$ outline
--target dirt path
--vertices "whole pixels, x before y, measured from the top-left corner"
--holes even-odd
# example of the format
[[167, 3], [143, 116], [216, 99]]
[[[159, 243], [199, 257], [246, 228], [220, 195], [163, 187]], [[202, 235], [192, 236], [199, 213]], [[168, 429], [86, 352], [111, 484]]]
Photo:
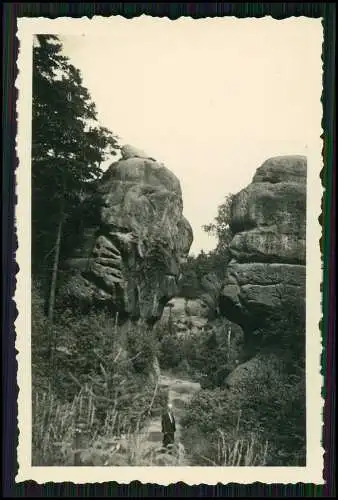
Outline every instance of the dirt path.
[[[200, 384], [189, 380], [185, 380], [169, 375], [161, 375], [159, 383], [160, 386], [168, 390], [168, 395], [169, 401], [172, 405], [176, 421], [176, 427], [175, 442], [180, 444], [181, 436], [181, 427], [180, 422], [185, 410], [185, 405], [190, 401], [193, 396], [200, 388]], [[161, 416], [159, 415], [151, 420], [147, 429], [147, 439], [145, 443], [145, 446], [160, 450], [162, 443], [161, 422]], [[188, 465], [189, 460], [187, 456], [185, 456], [185, 463], [180, 465]]]
[[159, 386], [168, 391], [168, 398], [173, 407], [176, 421], [175, 447], [173, 453], [163, 453], [162, 445], [161, 418], [160, 412], [151, 419], [143, 429], [124, 436], [117, 437], [112, 436], [111, 439], [105, 438], [100, 443], [96, 450], [90, 449], [86, 449], [81, 457], [82, 465], [131, 466], [129, 465], [144, 466], [187, 466], [192, 465], [189, 456], [189, 450], [185, 450], [181, 440], [181, 421], [185, 411], [186, 405], [200, 388], [200, 384], [186, 379], [182, 379], [173, 375], [161, 374], [159, 381]]

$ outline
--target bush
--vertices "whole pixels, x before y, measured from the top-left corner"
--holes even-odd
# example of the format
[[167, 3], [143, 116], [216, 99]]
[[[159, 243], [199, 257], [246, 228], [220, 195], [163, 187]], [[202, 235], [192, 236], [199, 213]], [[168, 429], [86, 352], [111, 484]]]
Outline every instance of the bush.
[[48, 386], [48, 376], [50, 352], [50, 339], [48, 335], [47, 324], [44, 313], [44, 301], [42, 297], [40, 284], [33, 280], [32, 282], [31, 301], [32, 312], [31, 315], [32, 319], [31, 328], [32, 369], [33, 387], [41, 387], [47, 391]]
[[[219, 336], [221, 329], [216, 327], [204, 341], [203, 360], [206, 383], [201, 383], [206, 389], [200, 391], [191, 402], [184, 419], [184, 441], [187, 447], [191, 446], [198, 463], [214, 462], [220, 464], [226, 455], [226, 462], [238, 461], [238, 450], [241, 450], [241, 466], [250, 461], [251, 465], [296, 466], [304, 466], [306, 462], [306, 405], [305, 380], [305, 302], [289, 296], [286, 290], [281, 290], [281, 299], [283, 307], [264, 317], [264, 324], [261, 317], [258, 320], [260, 327], [251, 332], [246, 331], [246, 349], [249, 345], [250, 359], [235, 366], [231, 360], [237, 356], [236, 351], [240, 344], [235, 343], [229, 351], [224, 343], [225, 336]], [[220, 448], [225, 450], [224, 444], [220, 443], [220, 435], [228, 447], [225, 454], [220, 453]], [[204, 458], [200, 458], [204, 448]]]
[[[133, 425], [131, 425], [130, 414], [122, 413], [118, 405], [107, 408], [103, 424], [97, 417], [97, 400], [88, 388], [83, 387], [74, 398], [72, 402], [62, 402], [49, 392], [43, 392], [35, 393], [33, 399], [33, 415], [32, 466], [98, 465], [151, 465], [150, 461], [151, 457], [138, 445], [147, 439], [147, 435], [140, 431], [142, 427], [142, 412], [145, 407], [158, 413], [162, 406], [167, 403], [166, 394], [160, 391], [155, 395], [149, 393], [149, 397], [140, 407], [141, 412]], [[113, 458], [111, 453], [117, 443], [122, 443], [127, 441], [128, 445], [125, 449], [122, 458], [125, 462], [119, 463], [116, 453]], [[137, 409], [134, 405], [130, 410], [137, 413]]]
[[[156, 343], [145, 325], [134, 327], [119, 324], [104, 311], [94, 311], [82, 316], [67, 310], [58, 313], [53, 328], [48, 331], [43, 311], [43, 302], [39, 288], [35, 285], [32, 291], [32, 322], [33, 418], [33, 448], [34, 460], [41, 464], [63, 464], [67, 458], [64, 450], [68, 450], [71, 445], [70, 439], [78, 422], [84, 419], [91, 437], [104, 432], [108, 433], [131, 432], [137, 428], [141, 428], [154, 413], [159, 413], [167, 400], [167, 394], [159, 390], [154, 372], [154, 362], [156, 354]], [[83, 417], [88, 409], [89, 414]]]
[[34, 392], [33, 397], [32, 455], [32, 465], [37, 466], [74, 465], [74, 451], [77, 447], [76, 438], [76, 430], [81, 424], [87, 431], [89, 428], [94, 436], [95, 418], [95, 408], [92, 403], [92, 400], [85, 400], [85, 391], [81, 390], [74, 398], [72, 402], [63, 403], [55, 397], [54, 393], [40, 391]]
[[[208, 448], [203, 457], [218, 463], [220, 440], [221, 434], [229, 447], [241, 446], [242, 453], [247, 448], [255, 457], [255, 464], [264, 459], [267, 465], [279, 466], [304, 465], [305, 459], [305, 395], [302, 376], [290, 377], [285, 371], [285, 365], [277, 356], [261, 355], [237, 368], [231, 375], [228, 389], [201, 390], [191, 401], [182, 423], [184, 430], [184, 445], [194, 448], [194, 435], [200, 436], [196, 440], [208, 441]], [[196, 456], [201, 453], [196, 451]]]
[[[240, 327], [231, 323], [224, 319], [217, 319], [207, 324], [207, 328], [200, 333], [196, 334], [190, 333], [186, 335], [181, 335], [178, 333], [166, 333], [162, 334], [159, 344], [159, 359], [161, 367], [165, 369], [173, 370], [177, 373], [188, 375], [200, 381], [202, 385], [206, 385], [210, 387], [224, 386], [227, 375], [235, 368], [242, 358], [243, 345], [243, 333]], [[228, 333], [228, 327], [231, 326], [231, 333], [229, 337]]]
[[218, 388], [213, 390], [202, 390], [194, 397], [189, 406], [185, 418], [181, 421], [183, 429], [182, 433], [184, 446], [189, 450], [194, 465], [242, 466], [262, 466], [266, 464], [268, 449], [268, 444], [260, 433], [258, 428], [253, 427], [251, 432], [247, 432], [241, 425], [240, 413], [229, 405], [226, 392]]
[[176, 336], [166, 334], [162, 338], [159, 349], [159, 360], [160, 366], [164, 369], [169, 369], [176, 368], [183, 360], [183, 342]]
[[196, 365], [204, 376], [201, 381], [202, 384], [206, 384], [209, 388], [216, 387], [224, 387], [226, 382], [226, 378], [243, 358], [243, 332], [239, 326], [231, 323], [225, 319], [216, 319], [208, 324], [208, 328], [205, 331], [199, 338], [197, 349]]
[[131, 357], [134, 369], [137, 373], [148, 374], [152, 371], [154, 360], [157, 355], [157, 343], [153, 331], [144, 324], [141, 323], [137, 325], [130, 325], [130, 326], [127, 332], [127, 348], [128, 352]]
[[[84, 316], [77, 316], [67, 309], [57, 316], [53, 329], [54, 339], [54, 371], [58, 374], [54, 378], [53, 385], [56, 395], [71, 401], [81, 386], [87, 384], [95, 386], [97, 391], [107, 398], [113, 397], [116, 386], [124, 379], [127, 387], [129, 381], [139, 380], [141, 387], [153, 369], [153, 365], [156, 352], [156, 345], [148, 329], [142, 326], [125, 328], [117, 324], [116, 320], [103, 311], [99, 312], [92, 312]], [[44, 373], [45, 379], [48, 374], [47, 366], [50, 361], [48, 357], [41, 355], [46, 353], [46, 338], [40, 334], [34, 333], [34, 323], [33, 326], [33, 336], [40, 342], [34, 342], [38, 353], [36, 365], [36, 370]]]

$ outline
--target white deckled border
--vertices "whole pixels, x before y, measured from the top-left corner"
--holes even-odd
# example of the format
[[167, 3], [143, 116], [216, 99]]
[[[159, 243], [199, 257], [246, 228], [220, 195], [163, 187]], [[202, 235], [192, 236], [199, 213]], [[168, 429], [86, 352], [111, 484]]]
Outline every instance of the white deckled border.
[[[15, 323], [18, 369], [17, 382], [19, 387], [18, 408], [18, 424], [20, 432], [18, 450], [19, 470], [15, 482], [33, 480], [38, 483], [55, 482], [91, 483], [110, 481], [126, 484], [136, 480], [146, 483], [154, 483], [164, 485], [181, 482], [191, 485], [201, 484], [234, 483], [249, 484], [254, 482], [287, 484], [300, 482], [305, 483], [324, 484], [323, 476], [322, 417], [324, 403], [321, 395], [322, 379], [320, 359], [322, 347], [319, 323], [321, 316], [321, 301], [320, 284], [322, 280], [322, 267], [319, 243], [322, 231], [318, 219], [321, 212], [321, 201], [323, 190], [319, 175], [323, 166], [321, 133], [322, 106], [320, 101], [322, 90], [322, 74], [317, 74], [317, 100], [313, 104], [313, 119], [315, 142], [309, 146], [308, 164], [307, 233], [307, 333], [306, 348], [307, 370], [307, 467], [109, 467], [31, 467], [31, 434], [32, 424], [31, 401], [31, 343], [30, 339], [31, 321], [31, 269], [30, 265], [31, 239], [30, 215], [31, 211], [31, 136], [32, 52], [33, 34], [40, 33], [69, 34], [73, 35], [101, 33], [106, 30], [117, 29], [127, 23], [133, 23], [136, 36], [140, 36], [150, 23], [185, 25], [192, 23], [203, 23], [208, 26], [214, 23], [241, 23], [245, 25], [255, 23], [271, 23], [272, 29], [275, 23], [283, 23], [287, 26], [296, 23], [310, 23], [321, 35], [321, 44], [323, 40], [322, 20], [302, 17], [277, 21], [270, 17], [238, 19], [234, 17], [200, 19], [182, 18], [172, 21], [167, 18], [155, 18], [144, 16], [128, 20], [121, 16], [107, 18], [95, 16], [91, 19], [84, 17], [80, 19], [64, 18], [53, 19], [37, 18], [22, 18], [18, 20], [19, 55], [17, 63], [19, 72], [16, 84], [19, 94], [17, 105], [18, 119], [17, 152], [19, 163], [17, 171], [17, 190], [16, 223], [18, 239], [16, 258], [20, 270], [17, 276], [17, 286], [14, 299], [19, 313]], [[321, 46], [316, 49], [321, 59]]]

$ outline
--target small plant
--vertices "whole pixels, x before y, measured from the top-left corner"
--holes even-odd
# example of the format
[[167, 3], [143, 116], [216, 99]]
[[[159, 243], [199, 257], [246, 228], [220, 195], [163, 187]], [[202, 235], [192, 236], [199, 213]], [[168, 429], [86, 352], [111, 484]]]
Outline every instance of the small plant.
[[79, 425], [81, 425], [94, 436], [95, 422], [95, 410], [91, 398], [86, 398], [85, 391], [80, 391], [74, 398], [72, 402], [62, 403], [56, 399], [55, 395], [49, 392], [36, 393], [33, 400], [32, 459], [32, 464], [36, 466], [46, 465], [50, 466], [55, 465], [73, 465], [74, 461], [74, 449], [76, 445], [74, 441]]
[[240, 426], [240, 413], [239, 415], [236, 427], [230, 428], [227, 430], [219, 428], [212, 431], [205, 432], [196, 424], [185, 430], [185, 442], [191, 456], [194, 465], [232, 466], [230, 467], [247, 466], [263, 466], [267, 465], [270, 450], [268, 441], [263, 439], [259, 432], [246, 433]]
[[254, 434], [247, 438], [238, 438], [230, 441], [227, 435], [223, 430], [218, 430], [219, 434], [217, 454], [217, 461], [214, 465], [227, 466], [265, 466], [267, 461], [268, 451], [268, 441], [260, 442], [258, 436]]
[[[34, 465], [72, 465], [77, 460], [92, 460], [94, 455], [96, 464], [102, 463], [103, 458], [94, 444], [98, 438], [114, 439], [123, 434], [132, 433], [143, 428], [149, 419], [165, 405], [167, 396], [165, 392], [159, 389], [153, 369], [156, 352], [153, 340], [145, 326], [140, 325], [127, 331], [120, 326], [117, 318], [111, 318], [106, 311], [93, 311], [85, 315], [77, 315], [70, 311], [64, 310], [57, 315], [53, 326], [55, 342], [53, 357], [54, 374], [49, 378], [50, 372], [49, 342], [38, 288], [33, 288], [32, 324], [33, 390], [33, 457]], [[78, 458], [85, 450], [96, 449], [86, 458]], [[75, 454], [76, 449], [82, 450]]]
[[[183, 445], [175, 446], [171, 453], [154, 446], [149, 437], [149, 433], [140, 414], [135, 425], [130, 425], [130, 418], [118, 413], [115, 406], [106, 411], [106, 418], [102, 426], [96, 418], [95, 399], [88, 387], [83, 387], [71, 403], [62, 403], [56, 399], [54, 395], [49, 393], [36, 394], [33, 403], [33, 466], [71, 466], [75, 465], [100, 466], [122, 466], [179, 465], [183, 463], [185, 455]], [[153, 397], [150, 404], [154, 404], [157, 398]]]

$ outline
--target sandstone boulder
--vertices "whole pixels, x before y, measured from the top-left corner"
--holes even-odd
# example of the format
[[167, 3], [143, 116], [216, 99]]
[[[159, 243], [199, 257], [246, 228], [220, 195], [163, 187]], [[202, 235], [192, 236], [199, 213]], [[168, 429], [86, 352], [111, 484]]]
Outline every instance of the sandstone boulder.
[[176, 294], [181, 264], [187, 257], [193, 238], [191, 226], [182, 214], [183, 207], [180, 183], [176, 176], [163, 165], [150, 158], [145, 152], [127, 146], [122, 148], [122, 158], [108, 169], [98, 184], [94, 202], [99, 204], [99, 212], [96, 220], [82, 230], [81, 244], [73, 252], [67, 263], [73, 274], [64, 287], [63, 292], [72, 303], [92, 305], [103, 304], [122, 317], [137, 319], [141, 318], [153, 323], [160, 318], [166, 302]]
[[259, 326], [260, 320], [281, 309], [286, 299], [293, 304], [305, 300], [306, 254], [306, 158], [299, 156], [287, 156], [269, 159], [258, 169], [251, 184], [235, 196], [233, 201], [231, 226], [234, 236], [230, 246], [232, 257], [221, 294], [221, 309], [226, 316], [244, 326], [248, 323]]
[[159, 326], [168, 329], [170, 321], [174, 331], [179, 335], [199, 334], [208, 321], [208, 313], [209, 309], [203, 301], [199, 299], [191, 299], [187, 300], [181, 297], [176, 297], [170, 300], [164, 309], [162, 317]]
[[[288, 156], [269, 159], [257, 171], [251, 184], [233, 198], [231, 213], [231, 226], [233, 238], [229, 246], [231, 257], [220, 292], [219, 309], [221, 314], [234, 323], [241, 326], [243, 335], [233, 339], [234, 343], [228, 351], [231, 355], [221, 353], [222, 359], [218, 362], [216, 351], [214, 356], [220, 368], [216, 376], [225, 388], [224, 427], [230, 435], [234, 429], [242, 435], [258, 436], [257, 442], [265, 443], [267, 454], [259, 457], [259, 465], [286, 466], [304, 466], [306, 462], [305, 334], [306, 236], [306, 158], [299, 156]], [[222, 331], [218, 324], [215, 329], [224, 337], [229, 330]]]
[[307, 160], [305, 156], [299, 155], [288, 155], [283, 156], [279, 156], [268, 159], [257, 170], [253, 179], [253, 182], [268, 182], [273, 183], [288, 182], [304, 184], [304, 179], [306, 179], [307, 165]]
[[155, 161], [153, 158], [149, 157], [149, 156], [146, 152], [131, 145], [128, 144], [121, 147], [121, 155], [123, 159], [127, 159], [136, 157], [137, 158], [151, 159]]

